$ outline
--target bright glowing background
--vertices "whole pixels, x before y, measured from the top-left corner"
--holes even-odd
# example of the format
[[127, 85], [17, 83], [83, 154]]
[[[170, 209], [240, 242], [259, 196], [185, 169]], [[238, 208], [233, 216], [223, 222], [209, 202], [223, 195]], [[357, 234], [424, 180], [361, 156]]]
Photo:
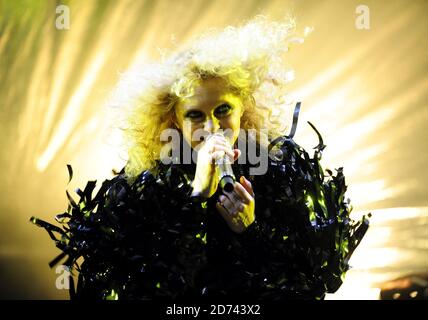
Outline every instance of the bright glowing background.
[[409, 272], [428, 272], [428, 231], [427, 171], [424, 166], [427, 162], [425, 124], [428, 120], [428, 67], [426, 34], [428, 30], [428, 1], [363, 1], [370, 8], [370, 30], [358, 30], [355, 26], [355, 9], [362, 1], [268, 1], [245, 0], [189, 1], [60, 1], [71, 8], [70, 30], [56, 30], [55, 25], [57, 1], [0, 1], [0, 131], [2, 176], [0, 186], [0, 298], [68, 298], [67, 292], [55, 289], [55, 271], [48, 268], [47, 263], [57, 252], [45, 232], [29, 224], [28, 219], [32, 214], [52, 222], [53, 215], [66, 209], [65, 190], [68, 176], [65, 164], [73, 164], [75, 177], [67, 189], [72, 190], [92, 179], [108, 178], [112, 168], [120, 169], [126, 160], [116, 131], [112, 129], [112, 111], [108, 107], [112, 91], [121, 73], [134, 66], [159, 57], [159, 51], [171, 49], [174, 42], [179, 43], [208, 28], [240, 23], [262, 12], [279, 19], [290, 12], [294, 13], [300, 30], [308, 26], [315, 28], [303, 45], [295, 47], [287, 56], [287, 64], [295, 69], [296, 80], [290, 85], [289, 93], [304, 103], [295, 140], [308, 149], [318, 143], [306, 120], [314, 123], [323, 136], [327, 145], [322, 162], [326, 168], [344, 167], [351, 199], [357, 215], [371, 211], [374, 215], [372, 226], [351, 262], [354, 266], [339, 292], [328, 298], [376, 298], [378, 283]]

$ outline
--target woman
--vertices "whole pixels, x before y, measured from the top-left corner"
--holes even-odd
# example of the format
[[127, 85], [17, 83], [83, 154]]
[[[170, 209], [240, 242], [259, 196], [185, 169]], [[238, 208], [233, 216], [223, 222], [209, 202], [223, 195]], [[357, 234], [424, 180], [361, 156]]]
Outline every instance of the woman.
[[[278, 300], [289, 298], [323, 298], [325, 293], [337, 290], [348, 267], [349, 258], [368, 228], [366, 218], [357, 223], [349, 219], [350, 205], [344, 199], [346, 187], [341, 167], [334, 176], [329, 170], [326, 177], [319, 163], [324, 146], [321, 138], [313, 159], [293, 141], [300, 104], [296, 107], [291, 134], [284, 135], [282, 111], [284, 104], [283, 89], [288, 80], [287, 73], [282, 66], [281, 56], [293, 40], [291, 24], [270, 22], [261, 16], [240, 27], [211, 32], [194, 40], [186, 47], [159, 64], [147, 67], [138, 79], [137, 95], [133, 96], [125, 132], [130, 142], [128, 164], [114, 179], [104, 182], [96, 196], [91, 196], [96, 182], [89, 182], [83, 191], [79, 190], [80, 201], [76, 204], [70, 196], [69, 211], [56, 217], [65, 227], [61, 229], [33, 217], [33, 222], [47, 230], [63, 253], [52, 264], [67, 256], [65, 265], [80, 272], [76, 292], [70, 291], [72, 298], [105, 299], [130, 299], [232, 297]], [[236, 180], [230, 193], [219, 188], [219, 161], [231, 161]], [[85, 260], [79, 266], [78, 258]]]

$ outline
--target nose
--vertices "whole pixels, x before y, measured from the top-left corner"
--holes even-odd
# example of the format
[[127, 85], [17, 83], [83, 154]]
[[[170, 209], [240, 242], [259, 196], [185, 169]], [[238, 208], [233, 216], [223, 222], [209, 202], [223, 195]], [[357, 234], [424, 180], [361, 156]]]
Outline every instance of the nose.
[[216, 132], [220, 129], [220, 125], [218, 119], [214, 118], [207, 118], [207, 119], [204, 124], [204, 131], [211, 133], [215, 133]]

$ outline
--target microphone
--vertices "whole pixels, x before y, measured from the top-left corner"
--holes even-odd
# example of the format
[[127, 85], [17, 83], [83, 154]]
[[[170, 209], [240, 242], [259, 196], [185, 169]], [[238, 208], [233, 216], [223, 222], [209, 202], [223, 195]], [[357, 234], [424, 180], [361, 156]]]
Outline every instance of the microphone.
[[[215, 161], [215, 165], [216, 164], [219, 171], [219, 184], [222, 189], [223, 190], [227, 192], [232, 192], [234, 189], [234, 183], [236, 180], [234, 173], [232, 169], [231, 162], [226, 154], [220, 158]], [[217, 132], [213, 134], [210, 136], [219, 135], [223, 136], [223, 134]]]
[[223, 157], [216, 161], [217, 166], [219, 170], [219, 184], [222, 189], [227, 192], [232, 192], [234, 189], [234, 183], [236, 179], [233, 172], [230, 161], [229, 160], [225, 154]]

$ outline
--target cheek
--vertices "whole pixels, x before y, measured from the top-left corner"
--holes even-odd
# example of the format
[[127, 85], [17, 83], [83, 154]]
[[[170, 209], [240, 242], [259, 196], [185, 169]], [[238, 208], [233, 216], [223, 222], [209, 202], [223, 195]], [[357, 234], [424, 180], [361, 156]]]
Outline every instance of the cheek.
[[240, 129], [240, 118], [239, 118], [235, 120], [233, 124], [233, 133], [234, 131], [233, 143], [235, 143], [239, 135]]
[[190, 145], [191, 145], [192, 135], [192, 129], [188, 127], [184, 127], [182, 131], [184, 140]]
[[195, 133], [198, 129], [202, 129], [203, 127], [204, 126], [192, 124], [188, 123], [188, 124], [184, 126], [183, 131], [182, 129], [184, 139], [187, 143], [189, 145], [193, 148], [194, 148], [202, 141], [193, 141], [195, 135], [195, 140], [197, 135]]

